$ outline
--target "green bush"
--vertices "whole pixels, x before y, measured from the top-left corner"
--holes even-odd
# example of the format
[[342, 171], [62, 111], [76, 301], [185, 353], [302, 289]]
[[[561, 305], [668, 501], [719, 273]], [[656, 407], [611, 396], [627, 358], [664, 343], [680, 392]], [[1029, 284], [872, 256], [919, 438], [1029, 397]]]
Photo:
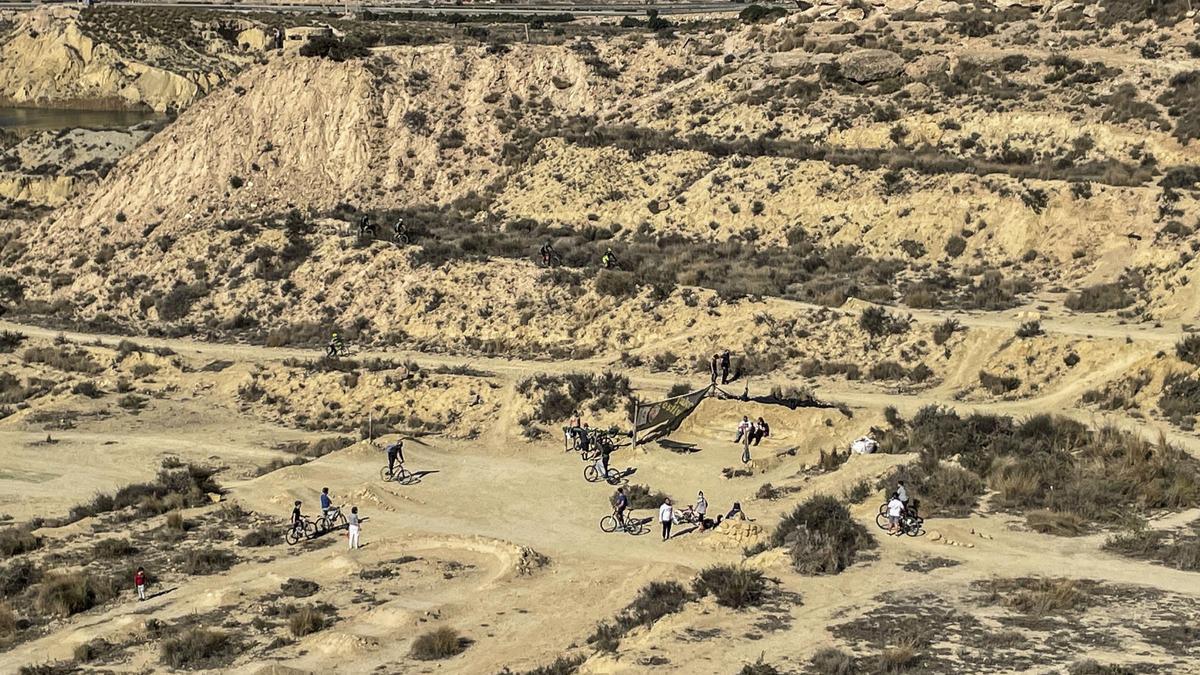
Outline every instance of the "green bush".
[[598, 625], [592, 636], [586, 641], [601, 651], [615, 651], [624, 634], [638, 626], [649, 626], [664, 616], [679, 611], [690, 598], [686, 589], [676, 582], [652, 582], [641, 589], [633, 601], [611, 622], [605, 622]]
[[359, 39], [352, 37], [341, 39], [330, 36], [315, 36], [299, 49], [299, 55], [307, 57], [325, 58], [338, 62], [343, 62], [349, 60], [369, 57], [371, 52]]
[[881, 307], [869, 307], [860, 315], [859, 326], [869, 335], [874, 338], [895, 334], [902, 334], [909, 330], [911, 319], [898, 317]]
[[[647, 486], [639, 484], [632, 484], [625, 487], [625, 493], [628, 500], [630, 509], [657, 509], [663, 504], [665, 500], [671, 498], [667, 494], [657, 490], [653, 490]], [[617, 493], [614, 492], [609, 502], [615, 503]]]
[[199, 549], [186, 552], [177, 558], [176, 562], [181, 565], [184, 572], [190, 575], [208, 575], [227, 570], [237, 562], [237, 557], [231, 553], [218, 549]]
[[10, 527], [0, 531], [0, 555], [11, 557], [36, 550], [42, 546], [42, 539], [25, 528]]

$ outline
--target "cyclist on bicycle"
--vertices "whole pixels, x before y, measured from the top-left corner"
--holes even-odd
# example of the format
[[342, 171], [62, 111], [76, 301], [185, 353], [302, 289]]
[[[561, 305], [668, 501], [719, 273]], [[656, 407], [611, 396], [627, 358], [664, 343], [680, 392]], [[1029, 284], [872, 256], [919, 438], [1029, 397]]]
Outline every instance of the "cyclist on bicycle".
[[301, 505], [303, 503], [299, 500], [295, 500], [294, 507], [292, 514], [291, 523], [293, 531], [303, 533], [304, 528], [303, 521], [303, 517], [301, 513]]
[[398, 440], [386, 446], [385, 450], [387, 454], [388, 464], [388, 471], [389, 475], [394, 474], [394, 470], [397, 460], [402, 469], [404, 463], [403, 452], [403, 440]]
[[618, 487], [617, 494], [614, 504], [614, 516], [620, 526], [625, 527], [625, 513], [628, 509], [629, 505], [629, 500], [625, 492], [624, 487]]
[[556, 253], [550, 240], [547, 240], [545, 244], [541, 247], [540, 252], [543, 264], [548, 267], [551, 263], [552, 260]]
[[359, 222], [358, 235], [361, 238], [366, 238], [374, 235], [374, 228], [371, 223], [368, 215], [364, 214]]
[[605, 269], [614, 269], [617, 265], [617, 261], [614, 253], [611, 247], [608, 247], [601, 260]]
[[334, 331], [327, 345], [327, 354], [331, 357], [336, 357], [339, 353], [343, 353], [345, 350], [344, 344], [338, 332]]
[[332, 502], [329, 493], [329, 487], [324, 487], [320, 496], [320, 506], [323, 514], [327, 519], [332, 508]]
[[393, 233], [394, 239], [398, 239], [407, 232], [404, 224], [404, 220], [401, 216], [393, 225]]

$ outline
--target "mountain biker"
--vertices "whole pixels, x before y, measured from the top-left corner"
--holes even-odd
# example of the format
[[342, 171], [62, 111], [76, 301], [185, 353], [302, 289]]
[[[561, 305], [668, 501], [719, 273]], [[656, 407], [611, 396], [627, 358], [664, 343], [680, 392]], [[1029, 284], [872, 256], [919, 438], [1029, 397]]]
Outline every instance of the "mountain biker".
[[623, 527], [625, 526], [625, 513], [629, 506], [629, 501], [624, 489], [624, 487], [619, 487], [617, 491], [617, 495], [615, 499], [614, 508], [614, 516], [619, 524]]
[[583, 426], [578, 429], [578, 445], [581, 453], [587, 453], [589, 449], [591, 441], [589, 424], [584, 422]]
[[327, 346], [327, 354], [331, 357], [335, 357], [340, 353], [345, 352], [344, 344], [338, 332], [334, 331]]
[[897, 493], [893, 493], [887, 505], [887, 514], [889, 522], [888, 534], [894, 534], [898, 532], [901, 515], [904, 509], [904, 504], [901, 502]]
[[540, 250], [540, 254], [542, 258], [542, 261], [545, 266], [550, 266], [552, 259], [557, 255], [550, 240], [547, 240]]
[[617, 265], [617, 261], [614, 253], [611, 247], [608, 247], [602, 258], [602, 263], [605, 269], [614, 269]]
[[374, 228], [371, 223], [368, 215], [364, 214], [359, 223], [358, 232], [359, 238], [365, 238], [374, 235]]
[[394, 238], [399, 238], [405, 231], [404, 219], [401, 217], [396, 220], [393, 226], [393, 234]]
[[611, 443], [604, 442], [599, 444], [600, 446], [600, 461], [602, 468], [602, 475], [607, 479], [609, 468], [609, 458], [613, 448]]
[[386, 446], [385, 450], [387, 454], [388, 464], [388, 475], [394, 474], [394, 469], [397, 459], [401, 468], [403, 468], [404, 461], [403, 454], [403, 440], [399, 440]]
[[292, 514], [291, 521], [292, 528], [294, 532], [303, 532], [303, 517], [301, 513], [301, 506], [302, 502], [299, 500], [295, 500], [294, 507]]
[[324, 487], [320, 496], [320, 507], [324, 516], [327, 518], [332, 507], [332, 502], [329, 493], [329, 487]]

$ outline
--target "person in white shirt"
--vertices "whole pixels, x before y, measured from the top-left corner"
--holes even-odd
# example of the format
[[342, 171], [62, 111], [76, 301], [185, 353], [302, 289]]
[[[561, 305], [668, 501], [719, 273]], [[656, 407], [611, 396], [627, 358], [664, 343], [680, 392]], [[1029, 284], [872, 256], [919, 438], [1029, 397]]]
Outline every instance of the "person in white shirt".
[[357, 507], [356, 506], [351, 509], [348, 521], [348, 531], [349, 549], [353, 550], [359, 548], [360, 524]]
[[889, 534], [894, 534], [898, 532], [901, 515], [904, 509], [904, 505], [897, 493], [893, 494], [887, 505], [887, 513], [889, 521]]
[[899, 480], [896, 492], [897, 498], [907, 507], [909, 500], [905, 485], [903, 480]]
[[673, 510], [670, 499], [665, 499], [659, 510], [659, 518], [662, 528], [662, 540], [667, 541], [671, 535], [671, 528], [673, 517]]
[[695, 519], [702, 531], [706, 529], [705, 520], [705, 515], [707, 511], [708, 504], [703, 492], [698, 490], [697, 500], [694, 509], [696, 517]]
[[744, 437], [748, 436], [752, 428], [752, 424], [747, 416], [744, 416], [742, 421], [738, 425], [734, 442], [737, 443], [742, 441]]

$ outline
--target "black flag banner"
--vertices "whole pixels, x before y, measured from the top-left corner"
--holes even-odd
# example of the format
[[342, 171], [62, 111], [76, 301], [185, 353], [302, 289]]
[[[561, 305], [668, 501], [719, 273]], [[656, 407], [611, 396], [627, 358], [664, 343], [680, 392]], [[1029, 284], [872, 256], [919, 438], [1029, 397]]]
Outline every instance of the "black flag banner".
[[714, 390], [711, 385], [689, 393], [655, 402], [647, 403], [638, 403], [634, 417], [635, 429], [639, 432], [651, 430], [669, 431], [674, 429], [698, 406], [701, 401]]

